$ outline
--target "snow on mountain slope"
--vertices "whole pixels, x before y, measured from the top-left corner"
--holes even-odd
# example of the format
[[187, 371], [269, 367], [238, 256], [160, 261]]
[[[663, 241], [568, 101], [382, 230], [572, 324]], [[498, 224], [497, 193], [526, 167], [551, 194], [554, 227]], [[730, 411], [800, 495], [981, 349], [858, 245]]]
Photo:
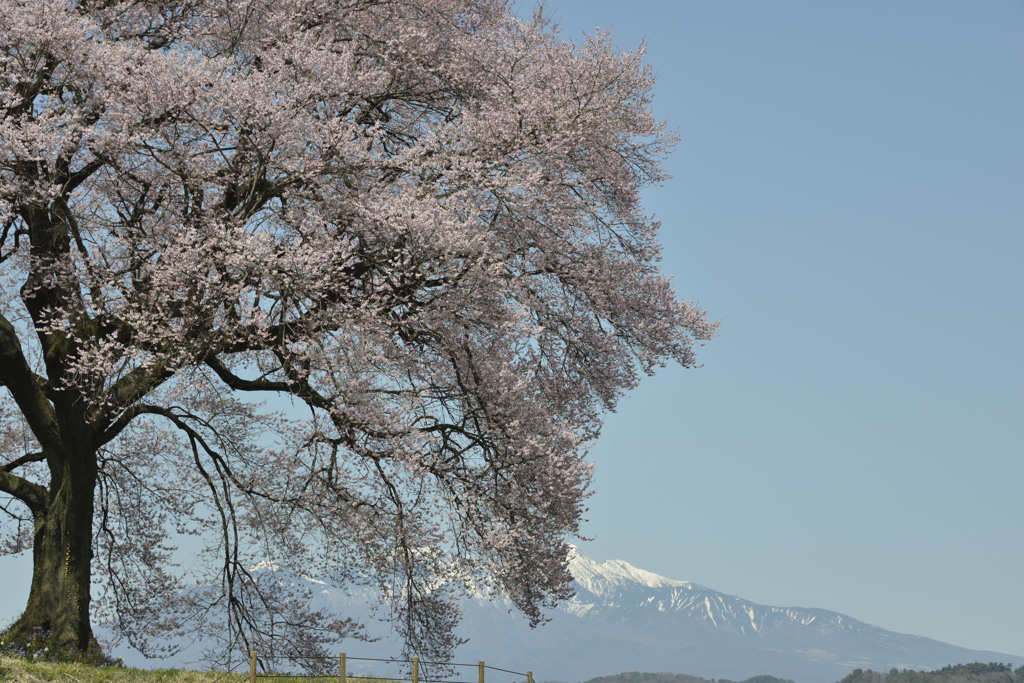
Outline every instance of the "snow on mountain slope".
[[[834, 683], [856, 668], [888, 671], [893, 668], [931, 669], [957, 663], [1000, 661], [1024, 666], [1024, 657], [970, 650], [920, 637], [895, 633], [824, 609], [764, 606], [687, 581], [673, 580], [635, 567], [620, 559], [597, 563], [576, 550], [569, 562], [577, 597], [549, 614], [550, 622], [533, 631], [506, 599], [491, 601], [474, 594], [463, 602], [464, 617], [457, 633], [470, 641], [456, 651], [455, 662], [483, 661], [515, 670], [532, 670], [536, 681], [579, 681], [626, 671], [677, 672], [717, 679], [742, 680], [763, 673], [804, 683]], [[304, 583], [312, 589], [314, 610], [321, 607], [345, 617], [369, 619], [371, 597], [366, 587], [341, 589], [314, 578], [281, 571], [285, 579]], [[378, 642], [347, 641], [338, 648], [354, 657], [394, 658], [402, 648], [389, 624], [378, 624], [369, 629]], [[278, 568], [266, 563], [254, 570], [278, 572]], [[114, 651], [139, 666], [127, 652]], [[190, 660], [162, 664], [177, 666]]]
[[629, 586], [638, 585], [650, 588], [679, 587], [691, 586], [689, 582], [672, 580], [650, 572], [637, 568], [622, 560], [611, 560], [599, 564], [581, 553], [574, 546], [569, 565], [570, 571], [578, 584], [585, 589], [596, 594], [603, 592], [614, 586]]
[[575, 579], [577, 595], [565, 610], [579, 616], [601, 608], [623, 608], [637, 611], [652, 610], [681, 613], [698, 620], [707, 622], [715, 628], [735, 629], [742, 633], [758, 633], [766, 626], [776, 626], [789, 621], [806, 627], [817, 622], [817, 626], [838, 629], [854, 629], [867, 625], [839, 614], [813, 609], [766, 607], [686, 581], [674, 580], [637, 568], [622, 560], [614, 560], [598, 563], [576, 551], [570, 562], [570, 570]]
[[[500, 643], [516, 643], [536, 659], [536, 669], [546, 671], [550, 677], [568, 681], [622, 671], [669, 671], [737, 680], [765, 673], [805, 683], [837, 681], [857, 667], [885, 671], [892, 668], [927, 669], [974, 661], [1008, 661], [1024, 665], [1024, 658], [997, 653], [973, 651], [925, 638], [888, 631], [838, 613], [822, 609], [765, 606], [693, 583], [666, 578], [617, 560], [598, 563], [576, 551], [569, 564], [575, 580], [576, 597], [554, 614], [551, 623], [533, 635], [518, 631], [505, 621], [483, 620], [479, 611], [468, 610], [465, 634], [477, 633], [477, 647], [498, 647]], [[564, 652], [578, 653], [583, 658], [566, 663]]]

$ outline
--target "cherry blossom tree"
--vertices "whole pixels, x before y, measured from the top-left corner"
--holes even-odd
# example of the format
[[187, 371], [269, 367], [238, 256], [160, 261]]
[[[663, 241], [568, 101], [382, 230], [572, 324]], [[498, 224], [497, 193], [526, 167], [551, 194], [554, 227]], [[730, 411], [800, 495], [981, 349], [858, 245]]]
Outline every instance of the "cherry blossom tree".
[[[188, 624], [214, 626], [235, 649], [259, 645], [290, 653], [315, 651], [318, 643], [361, 634], [360, 624], [309, 611], [303, 596], [256, 567], [274, 566], [352, 586], [369, 584], [411, 649], [440, 658], [451, 654], [458, 598], [467, 587], [506, 597], [536, 625], [546, 609], [569, 596], [568, 541], [578, 536], [591, 474], [585, 455], [605, 412], [644, 375], [667, 362], [694, 365], [693, 347], [716, 332], [701, 309], [677, 298], [659, 268], [658, 224], [642, 210], [639, 189], [665, 179], [661, 164], [674, 139], [650, 113], [651, 74], [639, 52], [619, 52], [602, 32], [569, 44], [540, 15], [520, 20], [507, 0], [6, 0], [0, 4], [0, 506], [0, 552], [33, 551], [33, 579], [26, 609], [7, 636], [48, 628], [64, 647], [85, 650], [92, 640], [91, 619], [101, 619], [146, 653]], [[207, 562], [182, 567], [175, 549], [190, 534], [205, 546]]]

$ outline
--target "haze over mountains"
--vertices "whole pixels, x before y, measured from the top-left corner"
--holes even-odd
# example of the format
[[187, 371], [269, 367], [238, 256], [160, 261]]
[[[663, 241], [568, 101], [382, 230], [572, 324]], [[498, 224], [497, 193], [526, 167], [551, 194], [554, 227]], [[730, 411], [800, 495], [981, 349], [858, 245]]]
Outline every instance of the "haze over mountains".
[[495, 651], [522, 652], [539, 679], [574, 681], [625, 671], [662, 671], [738, 680], [764, 673], [802, 683], [833, 683], [857, 668], [887, 671], [893, 668], [930, 669], [961, 662], [994, 661], [1024, 665], [1024, 657], [967, 649], [917, 636], [894, 633], [825, 609], [765, 606], [689, 582], [673, 580], [639, 569], [619, 559], [600, 563], [578, 554], [571, 565], [577, 596], [543, 628], [531, 633], [512, 617], [479, 601], [467, 608], [463, 632], [474, 637], [468, 648], [485, 652]]
[[[520, 671], [532, 670], [536, 681], [584, 681], [599, 676], [635, 671], [686, 673], [710, 679], [743, 680], [762, 673], [803, 683], [835, 683], [857, 668], [886, 672], [893, 668], [923, 670], [976, 661], [1024, 665], [1024, 657], [962, 648], [922, 637], [895, 633], [825, 609], [765, 606], [686, 581], [673, 580], [636, 568], [621, 559], [598, 563], [577, 552], [571, 563], [577, 596], [552, 614], [549, 624], [532, 631], [524, 619], [509, 612], [510, 605], [481, 598], [466, 600], [459, 634], [471, 640], [456, 652], [456, 662], [482, 661]], [[379, 642], [347, 642], [341, 647], [352, 657], [395, 657], [402, 650], [399, 642], [385, 631], [378, 629]], [[335, 588], [320, 584], [317, 594], [342, 616], [368, 617], [367, 605]], [[350, 669], [358, 674], [361, 664], [350, 659]], [[131, 664], [139, 660], [121, 652]]]

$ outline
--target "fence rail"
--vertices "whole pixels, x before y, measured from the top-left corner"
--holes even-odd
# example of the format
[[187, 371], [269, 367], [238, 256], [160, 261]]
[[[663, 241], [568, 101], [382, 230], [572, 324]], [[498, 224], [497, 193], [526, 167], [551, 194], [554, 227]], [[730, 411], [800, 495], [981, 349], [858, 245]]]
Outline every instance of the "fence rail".
[[[337, 681], [337, 683], [349, 683], [350, 676], [347, 671], [347, 663], [349, 659], [361, 661], [372, 661], [407, 664], [411, 664], [411, 678], [400, 678], [386, 677], [390, 681], [409, 681], [413, 683], [473, 683], [468, 681], [449, 681], [437, 679], [420, 679], [419, 670], [420, 661], [418, 657], [414, 657], [410, 660], [382, 659], [353, 657], [349, 658], [345, 652], [340, 653], [338, 659], [338, 673], [336, 677], [332, 675], [306, 675], [273, 673], [257, 674], [258, 655], [257, 651], [250, 651], [249, 668], [249, 675], [250, 683], [256, 683], [260, 679], [297, 679], [309, 681]], [[485, 670], [489, 670], [525, 677], [526, 683], [533, 683], [533, 671], [519, 672], [487, 665], [482, 660], [475, 664], [431, 662], [422, 662], [426, 665], [457, 666], [477, 667], [477, 683], [485, 683]]]

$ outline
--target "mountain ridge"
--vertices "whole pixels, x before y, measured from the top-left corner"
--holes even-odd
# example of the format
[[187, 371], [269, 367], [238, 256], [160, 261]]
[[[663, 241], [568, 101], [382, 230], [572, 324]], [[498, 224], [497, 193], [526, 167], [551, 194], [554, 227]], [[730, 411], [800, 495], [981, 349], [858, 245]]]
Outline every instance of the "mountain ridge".
[[[552, 614], [551, 623], [531, 634], [513, 625], [515, 618], [487, 619], [487, 606], [480, 600], [466, 610], [462, 633], [474, 637], [470, 644], [487, 651], [509, 643], [538, 662], [536, 666], [560, 680], [577, 681], [623, 671], [673, 671], [714, 679], [742, 680], [765, 673], [804, 683], [834, 683], [856, 669], [935, 669], [952, 664], [973, 661], [1010, 661], [1024, 666], [1024, 657], [988, 651], [970, 650], [920, 636], [896, 633], [828, 609], [763, 605], [689, 581], [671, 579], [636, 567], [623, 560], [594, 561], [574, 548], [569, 567], [574, 577], [575, 597]], [[563, 653], [579, 653], [580, 658], [568, 665], [563, 662]]]
[[[655, 671], [684, 673], [709, 680], [743, 680], [766, 674], [800, 683], [835, 683], [856, 669], [891, 670], [931, 670], [954, 664], [981, 661], [1005, 661], [1024, 666], [1024, 657], [962, 648], [928, 638], [889, 631], [842, 614], [819, 608], [766, 606], [692, 582], [666, 578], [617, 559], [597, 563], [575, 549], [569, 561], [576, 597], [550, 612], [548, 624], [533, 630], [507, 599], [470, 595], [462, 602], [463, 618], [455, 633], [470, 640], [456, 651], [454, 661], [500, 663], [504, 668], [534, 671], [534, 680], [578, 682], [621, 672]], [[372, 617], [364, 587], [353, 591], [265, 564], [253, 570], [275, 572], [292, 581], [308, 583], [315, 595], [314, 607], [363, 621]], [[355, 658], [389, 658], [401, 651], [401, 644], [387, 623], [379, 623], [369, 631], [378, 642], [344, 641], [338, 648]], [[131, 653], [115, 652], [133, 664]], [[354, 669], [354, 673], [378, 674], [383, 672]]]

